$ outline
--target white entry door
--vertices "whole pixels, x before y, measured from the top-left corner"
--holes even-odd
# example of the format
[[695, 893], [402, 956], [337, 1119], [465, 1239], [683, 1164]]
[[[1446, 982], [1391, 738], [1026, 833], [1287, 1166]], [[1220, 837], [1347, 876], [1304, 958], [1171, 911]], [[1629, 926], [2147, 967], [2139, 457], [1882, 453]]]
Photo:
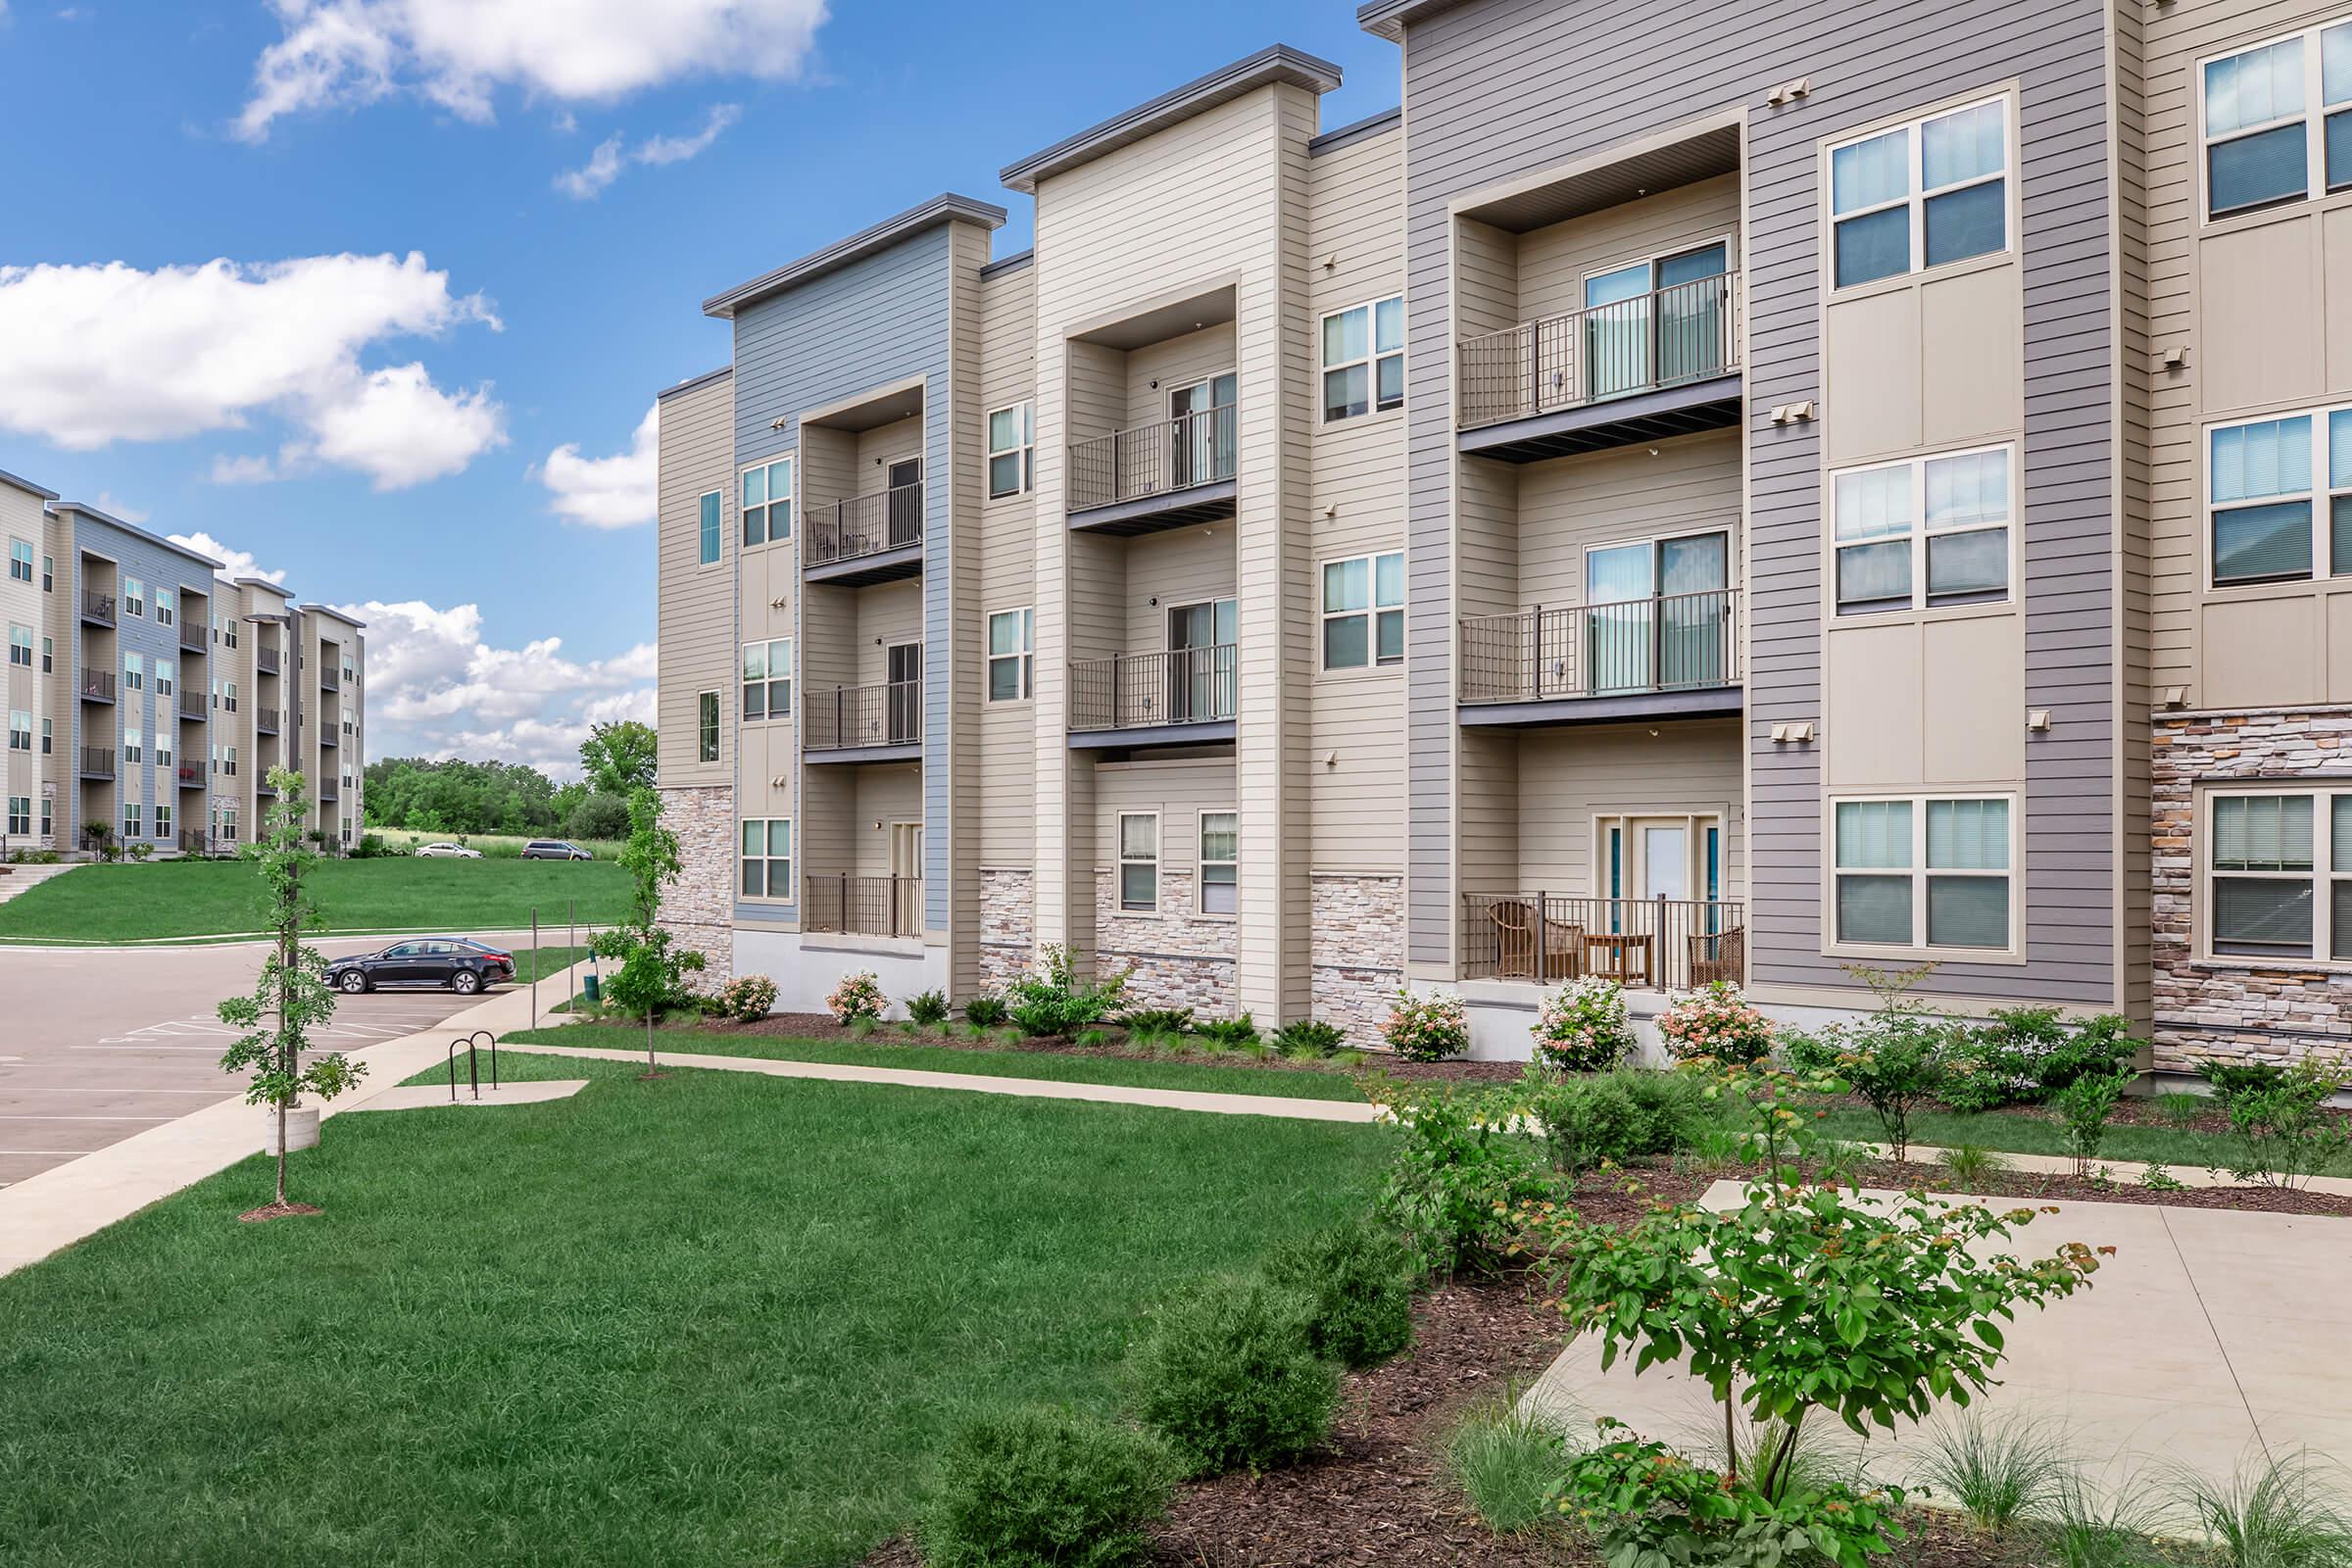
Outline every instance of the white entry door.
[[1689, 828], [1686, 824], [1642, 824], [1642, 893], [1644, 898], [1682, 900], [1690, 897]]

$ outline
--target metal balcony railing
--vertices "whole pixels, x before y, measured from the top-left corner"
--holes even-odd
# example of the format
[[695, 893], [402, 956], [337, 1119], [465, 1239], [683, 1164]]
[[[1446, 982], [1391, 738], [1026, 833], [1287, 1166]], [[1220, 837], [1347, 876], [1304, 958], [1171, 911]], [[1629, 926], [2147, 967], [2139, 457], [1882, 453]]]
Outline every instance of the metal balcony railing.
[[112, 749], [85, 747], [81, 749], [79, 773], [86, 778], [113, 779], [117, 771], [116, 753]]
[[1738, 589], [1721, 589], [1596, 605], [1535, 609], [1515, 614], [1465, 618], [1460, 624], [1460, 701], [1467, 705], [1699, 689], [1734, 684], [1739, 678], [1736, 612]]
[[322, 748], [339, 748], [340, 741], [337, 731], [331, 724], [319, 726], [318, 744]]
[[819, 513], [811, 517], [806, 565], [816, 566], [861, 558], [920, 543], [924, 534], [924, 484], [919, 481], [836, 503], [829, 518]]
[[804, 715], [806, 749], [813, 751], [916, 744], [921, 738], [922, 684], [918, 679], [838, 688], [829, 695], [817, 694], [808, 703]]
[[1594, 898], [1535, 893], [1473, 893], [1463, 894], [1462, 973], [1467, 978], [1524, 979], [1543, 984], [1603, 974], [1632, 989], [1688, 990], [1716, 980], [1742, 981], [1745, 956], [1744, 904], [1728, 901]]
[[202, 788], [205, 780], [202, 766], [184, 763], [176, 766], [176, 783], [181, 788]]
[[896, 937], [920, 936], [922, 928], [923, 879], [898, 876], [810, 875], [807, 880], [802, 914], [804, 931]]
[[1070, 728], [1079, 732], [1235, 719], [1238, 710], [1238, 647], [1230, 643], [1156, 653], [1120, 656], [1072, 663]]
[[1237, 406], [1228, 405], [1072, 443], [1069, 447], [1068, 509], [1073, 512], [1144, 498], [1235, 478], [1238, 444]]
[[335, 692], [340, 690], [339, 679], [330, 671], [322, 670], [319, 676], [318, 684], [320, 692]]
[[117, 698], [117, 678], [113, 671], [85, 669], [81, 673], [79, 681], [79, 692], [81, 697], [87, 700], [113, 703]]
[[1732, 272], [1685, 282], [1621, 301], [1571, 312], [1460, 341], [1457, 349], [1461, 429], [1471, 429], [1725, 374], [1738, 366], [1740, 274]]
[[178, 694], [177, 710], [180, 719], [201, 722], [209, 715], [205, 692], [184, 690]]
[[201, 623], [183, 617], [178, 626], [178, 646], [185, 653], [203, 654], [208, 651], [207, 628]]
[[279, 712], [276, 709], [269, 707], [259, 707], [254, 710], [254, 721], [257, 734], [277, 734], [280, 728]]
[[117, 622], [117, 602], [115, 596], [83, 589], [80, 596], [80, 613], [82, 618], [113, 627]]
[[336, 781], [329, 777], [321, 777], [318, 789], [318, 798], [322, 804], [339, 801], [339, 787]]
[[257, 645], [255, 652], [256, 667], [259, 672], [267, 674], [276, 674], [280, 668], [280, 655], [274, 647], [264, 645]]

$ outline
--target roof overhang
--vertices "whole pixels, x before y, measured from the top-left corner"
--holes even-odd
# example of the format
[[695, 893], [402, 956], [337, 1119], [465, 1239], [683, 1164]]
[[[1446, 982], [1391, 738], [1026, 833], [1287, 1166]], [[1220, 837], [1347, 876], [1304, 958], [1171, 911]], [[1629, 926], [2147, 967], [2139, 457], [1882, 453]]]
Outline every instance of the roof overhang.
[[1357, 20], [1363, 29], [1390, 40], [1401, 42], [1406, 26], [1460, 4], [1464, 0], [1370, 0], [1358, 7]]
[[44, 502], [53, 502], [59, 499], [58, 494], [5, 470], [0, 470], [0, 483], [4, 483], [31, 495]]
[[704, 315], [731, 319], [742, 307], [805, 283], [878, 253], [913, 235], [943, 223], [958, 220], [976, 222], [993, 231], [1006, 220], [1005, 209], [968, 196], [947, 193], [877, 223], [827, 247], [703, 302]]

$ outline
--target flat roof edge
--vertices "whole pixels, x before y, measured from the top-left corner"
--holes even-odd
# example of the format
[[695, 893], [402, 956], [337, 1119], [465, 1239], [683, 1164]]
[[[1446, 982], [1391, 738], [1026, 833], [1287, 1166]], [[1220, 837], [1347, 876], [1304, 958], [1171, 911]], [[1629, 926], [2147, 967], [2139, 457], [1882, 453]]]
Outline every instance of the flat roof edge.
[[59, 498], [58, 493], [42, 487], [6, 470], [0, 468], [0, 483], [5, 483], [33, 496], [44, 502], [56, 502]]
[[113, 515], [85, 503], [60, 500], [52, 508], [59, 513], [76, 513], [140, 538], [191, 561], [204, 564], [208, 570], [217, 573], [224, 564], [187, 546]]
[[1307, 150], [1310, 157], [1323, 155], [1400, 127], [1402, 123], [1401, 106], [1397, 106], [1322, 133], [1308, 141]]
[[1006, 220], [1008, 213], [1000, 206], [951, 192], [944, 193], [752, 280], [704, 300], [702, 308], [705, 315], [726, 318], [746, 304], [807, 282], [871, 255], [938, 223], [958, 220], [982, 223], [993, 231]]
[[683, 394], [732, 375], [732, 364], [690, 377], [661, 389], [657, 394], [657, 401]]

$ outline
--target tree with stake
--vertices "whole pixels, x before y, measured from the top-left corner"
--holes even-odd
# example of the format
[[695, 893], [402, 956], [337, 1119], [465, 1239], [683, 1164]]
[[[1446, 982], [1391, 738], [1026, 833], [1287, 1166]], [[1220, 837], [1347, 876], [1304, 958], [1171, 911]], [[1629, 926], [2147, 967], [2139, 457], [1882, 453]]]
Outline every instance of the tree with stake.
[[272, 767], [268, 778], [276, 795], [264, 837], [247, 852], [261, 872], [267, 895], [267, 922], [277, 941], [251, 995], [224, 1000], [217, 1009], [220, 1020], [245, 1031], [220, 1058], [223, 1069], [251, 1073], [246, 1102], [274, 1107], [276, 1166], [274, 1201], [239, 1216], [248, 1222], [320, 1211], [313, 1205], [288, 1201], [286, 1185], [289, 1111], [298, 1106], [304, 1090], [328, 1101], [356, 1085], [367, 1068], [334, 1052], [303, 1059], [311, 1029], [332, 1017], [336, 999], [319, 953], [300, 941], [303, 929], [316, 913], [303, 892], [302, 875], [318, 858], [305, 843], [306, 782], [303, 773]]
[[656, 1015], [685, 996], [683, 975], [706, 967], [702, 953], [672, 947], [672, 935], [659, 925], [662, 889], [682, 873], [677, 834], [661, 824], [662, 804], [654, 790], [640, 787], [630, 796], [630, 834], [617, 859], [634, 881], [630, 920], [592, 937], [592, 952], [619, 965], [604, 982], [604, 993], [625, 1011], [643, 1013], [647, 1029], [648, 1077], [659, 1075], [654, 1034]]

